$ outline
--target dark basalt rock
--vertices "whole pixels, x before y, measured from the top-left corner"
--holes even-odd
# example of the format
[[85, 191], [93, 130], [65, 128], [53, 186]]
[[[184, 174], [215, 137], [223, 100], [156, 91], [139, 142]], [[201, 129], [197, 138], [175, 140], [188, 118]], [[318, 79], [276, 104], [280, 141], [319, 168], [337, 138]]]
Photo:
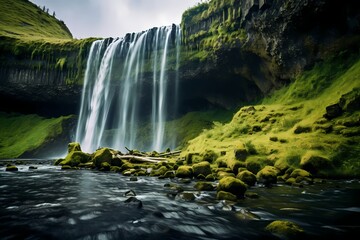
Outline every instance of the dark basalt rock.
[[141, 209], [143, 205], [141, 200], [137, 199], [138, 198], [131, 196], [133, 197], [130, 197], [126, 200], [124, 202], [126, 205], [127, 206], [134, 208], [140, 209], [140, 207]]

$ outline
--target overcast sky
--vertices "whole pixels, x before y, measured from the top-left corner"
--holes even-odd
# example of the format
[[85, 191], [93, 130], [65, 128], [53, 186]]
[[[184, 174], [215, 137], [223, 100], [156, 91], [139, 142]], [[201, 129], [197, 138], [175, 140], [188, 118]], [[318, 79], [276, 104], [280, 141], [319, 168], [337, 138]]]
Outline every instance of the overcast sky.
[[64, 21], [72, 33], [74, 38], [101, 37], [122, 37], [129, 32], [137, 32], [149, 29], [153, 27], [167, 26], [173, 23], [178, 24], [181, 22], [181, 14], [190, 7], [195, 5], [201, 0], [29, 0], [39, 6], [46, 6], [51, 14], [55, 11], [57, 18]]

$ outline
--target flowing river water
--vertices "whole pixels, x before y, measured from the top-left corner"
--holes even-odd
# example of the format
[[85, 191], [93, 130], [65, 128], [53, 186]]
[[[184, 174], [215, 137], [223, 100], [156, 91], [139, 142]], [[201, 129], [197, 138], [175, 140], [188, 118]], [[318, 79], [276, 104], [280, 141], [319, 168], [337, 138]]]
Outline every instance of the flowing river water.
[[[324, 183], [309, 185], [302, 188], [279, 184], [269, 189], [258, 185], [247, 190], [259, 194], [257, 199], [244, 198], [236, 203], [215, 200], [216, 191], [198, 191], [194, 189], [195, 180], [188, 182], [182, 182], [177, 179], [160, 179], [153, 177], [138, 177], [138, 181], [130, 181], [130, 178], [117, 173], [106, 173], [93, 170], [78, 170], [64, 171], [50, 161], [39, 160], [18, 166], [19, 172], [7, 172], [4, 165], [0, 167], [0, 239], [167, 239], [280, 239], [265, 231], [266, 225], [275, 220], [289, 220], [301, 226], [307, 234], [307, 239], [354, 239], [360, 232], [360, 180], [328, 180]], [[163, 185], [171, 182], [178, 184], [187, 192], [192, 192], [195, 196], [194, 200], [188, 201], [175, 194]], [[142, 207], [124, 202], [130, 197], [125, 195], [128, 190], [135, 192], [136, 198], [142, 202]], [[29, 169], [30, 164], [38, 169]]]

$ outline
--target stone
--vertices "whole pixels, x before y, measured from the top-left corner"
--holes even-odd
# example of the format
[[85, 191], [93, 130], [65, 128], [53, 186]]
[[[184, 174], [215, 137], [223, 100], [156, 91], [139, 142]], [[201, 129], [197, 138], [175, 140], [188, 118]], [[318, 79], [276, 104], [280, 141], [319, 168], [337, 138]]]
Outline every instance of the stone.
[[85, 163], [89, 162], [91, 158], [89, 154], [79, 151], [71, 151], [71, 152], [67, 154], [66, 158], [62, 161], [61, 160], [60, 165], [68, 165], [73, 166], [71, 167], [77, 166], [81, 163]]
[[192, 178], [193, 176], [193, 170], [191, 166], [187, 166], [186, 165], [182, 166], [178, 166], [180, 167], [176, 170], [176, 172], [175, 176], [179, 178]]
[[243, 171], [238, 173], [236, 177], [238, 179], [242, 181], [248, 185], [249, 186], [254, 186], [257, 180], [256, 175], [251, 172], [247, 170], [245, 170]]
[[237, 199], [236, 195], [233, 194], [229, 192], [224, 191], [221, 191], [217, 192], [217, 194], [216, 198], [219, 200], [225, 200], [232, 201], [236, 202], [237, 200]]
[[300, 167], [305, 170], [306, 170], [312, 174], [316, 174], [321, 170], [328, 170], [332, 168], [332, 166], [331, 161], [327, 158], [319, 155], [315, 152], [310, 152], [312, 151], [308, 152], [301, 158], [300, 165]]
[[111, 164], [112, 158], [112, 154], [109, 148], [103, 148], [96, 150], [94, 154], [93, 155], [92, 160], [94, 164], [97, 168], [101, 168], [101, 164], [104, 162], [108, 162], [106, 163]]
[[182, 192], [178, 194], [177, 193], [177, 197], [176, 195], [177, 199], [178, 199], [186, 201], [194, 201], [196, 198], [194, 194], [190, 192]]
[[207, 182], [197, 182], [194, 187], [196, 189], [199, 191], [212, 191], [214, 190], [214, 186], [211, 183]]
[[6, 167], [6, 171], [18, 171], [18, 168], [16, 166], [12, 165]]
[[245, 147], [243, 146], [241, 146], [234, 150], [235, 157], [236, 159], [241, 161], [245, 161], [247, 157], [249, 154]]
[[272, 222], [266, 226], [265, 230], [268, 231], [281, 239], [300, 239], [304, 234], [304, 230], [298, 225], [292, 222], [283, 220], [277, 220]]
[[238, 198], [243, 198], [247, 188], [246, 184], [240, 180], [234, 177], [228, 176], [230, 177], [225, 177], [219, 180], [218, 188], [217, 186], [218, 191], [223, 191], [228, 192], [233, 194]]
[[277, 175], [278, 175], [280, 171], [275, 167], [271, 166], [266, 166], [258, 172], [256, 176], [258, 181], [266, 185], [266, 186], [277, 183]]
[[326, 107], [326, 112], [323, 117], [330, 120], [340, 116], [342, 115], [343, 111], [339, 104], [337, 103]]
[[202, 161], [202, 162], [195, 164], [192, 166], [193, 174], [196, 177], [201, 174], [205, 176], [212, 173], [210, 165], [210, 163], [206, 161]]
[[143, 206], [142, 201], [133, 196], [130, 197], [126, 200], [124, 202], [126, 205], [127, 206], [134, 208], [140, 209]]
[[80, 143], [76, 142], [72, 142], [68, 144], [68, 153], [72, 152], [73, 151], [82, 151], [81, 148]]

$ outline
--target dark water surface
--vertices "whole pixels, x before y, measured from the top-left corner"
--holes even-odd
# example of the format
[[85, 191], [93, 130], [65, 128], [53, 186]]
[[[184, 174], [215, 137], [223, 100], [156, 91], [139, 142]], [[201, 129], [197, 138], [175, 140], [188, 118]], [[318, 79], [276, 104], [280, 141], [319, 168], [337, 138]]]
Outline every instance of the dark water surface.
[[[257, 199], [244, 199], [235, 204], [228, 202], [215, 200], [216, 191], [198, 192], [193, 188], [195, 181], [188, 183], [180, 183], [175, 180], [165, 179], [161, 180], [153, 177], [138, 177], [138, 181], [130, 181], [129, 178], [115, 173], [105, 173], [91, 170], [61, 171], [59, 167], [48, 164], [33, 164], [39, 169], [29, 171], [29, 165], [19, 165], [19, 172], [6, 172], [4, 167], [0, 167], [0, 239], [159, 239], [279, 239], [264, 230], [265, 226], [275, 220], [290, 220], [301, 226], [308, 234], [307, 239], [356, 239], [360, 231], [360, 180], [329, 181], [300, 188], [279, 184], [271, 188], [257, 187], [250, 188], [248, 192], [257, 192], [261, 197]], [[164, 185], [171, 181], [183, 186], [186, 192], [193, 192], [197, 198], [193, 201], [187, 201], [172, 196]], [[142, 201], [143, 207], [139, 209], [123, 202], [129, 198], [123, 195], [131, 188], [136, 194], [136, 198]]]

